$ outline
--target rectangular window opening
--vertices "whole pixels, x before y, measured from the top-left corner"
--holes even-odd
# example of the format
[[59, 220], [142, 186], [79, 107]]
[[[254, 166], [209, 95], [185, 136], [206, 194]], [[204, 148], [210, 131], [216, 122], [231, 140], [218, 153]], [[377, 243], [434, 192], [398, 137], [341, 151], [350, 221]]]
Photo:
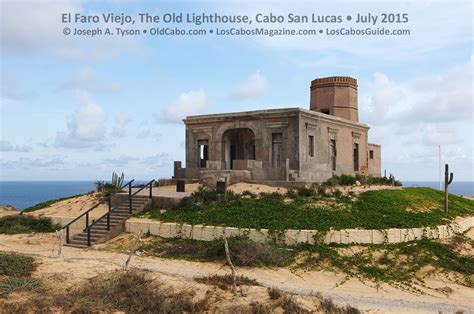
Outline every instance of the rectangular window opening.
[[314, 136], [310, 135], [308, 137], [308, 152], [310, 157], [314, 157]]
[[281, 167], [282, 159], [282, 154], [283, 142], [282, 133], [272, 133], [272, 166], [275, 167]]
[[336, 148], [336, 140], [332, 139], [330, 141], [330, 158], [332, 172], [336, 170], [336, 157], [337, 153]]

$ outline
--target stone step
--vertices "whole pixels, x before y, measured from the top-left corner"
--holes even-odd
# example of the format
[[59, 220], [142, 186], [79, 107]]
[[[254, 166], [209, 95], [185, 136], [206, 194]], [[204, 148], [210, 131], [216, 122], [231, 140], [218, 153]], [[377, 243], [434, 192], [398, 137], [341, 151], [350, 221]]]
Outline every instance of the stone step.
[[[76, 234], [73, 239], [74, 240], [83, 241], [87, 241], [87, 234]], [[93, 234], [91, 232], [91, 238], [90, 236], [91, 242], [94, 241], [95, 241], [103, 237], [103, 235]]]
[[75, 243], [70, 243], [72, 242], [64, 244], [66, 246], [78, 248], [86, 248], [88, 247], [86, 243], [82, 244], [81, 242], [81, 244]]

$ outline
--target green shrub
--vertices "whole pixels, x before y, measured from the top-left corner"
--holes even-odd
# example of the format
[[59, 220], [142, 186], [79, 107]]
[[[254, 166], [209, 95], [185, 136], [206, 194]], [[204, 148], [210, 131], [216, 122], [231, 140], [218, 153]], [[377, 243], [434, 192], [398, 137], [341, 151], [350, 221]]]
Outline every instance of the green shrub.
[[329, 186], [335, 186], [339, 185], [339, 178], [338, 176], [334, 176], [332, 177], [328, 179], [327, 178], [326, 184]]
[[0, 276], [4, 276], [25, 277], [30, 276], [32, 272], [36, 269], [36, 265], [35, 260], [33, 257], [12, 253], [0, 252]]
[[241, 196], [250, 198], [254, 199], [257, 198], [257, 195], [254, 193], [250, 191], [246, 190], [242, 192], [241, 195]]
[[312, 196], [316, 194], [316, 191], [314, 189], [305, 187], [301, 187], [297, 189], [297, 192], [299, 196], [307, 197]]
[[342, 191], [338, 189], [336, 189], [333, 194], [334, 194], [334, 198], [335, 196], [338, 200], [339, 199], [342, 197]]
[[[186, 239], [162, 239], [152, 237], [153, 240], [146, 243], [139, 247], [140, 250], [159, 257], [178, 258], [201, 261], [217, 261], [226, 262], [226, 257], [223, 239], [208, 241], [201, 241]], [[294, 252], [278, 247], [272, 243], [257, 243], [252, 241], [245, 237], [228, 237], [228, 243], [232, 261], [237, 266], [284, 266], [289, 265], [292, 261], [294, 256]]]
[[26, 215], [11, 215], [13, 216], [0, 217], [0, 234], [16, 234], [20, 233], [43, 232], [53, 232], [62, 228], [59, 224], [53, 224], [49, 217], [40, 217], [38, 218]]
[[298, 196], [298, 192], [294, 189], [290, 188], [287, 190], [286, 197], [293, 199], [296, 199]]
[[356, 184], [357, 179], [356, 178], [356, 177], [349, 175], [343, 174], [339, 177], [339, 181], [340, 185], [349, 186]]

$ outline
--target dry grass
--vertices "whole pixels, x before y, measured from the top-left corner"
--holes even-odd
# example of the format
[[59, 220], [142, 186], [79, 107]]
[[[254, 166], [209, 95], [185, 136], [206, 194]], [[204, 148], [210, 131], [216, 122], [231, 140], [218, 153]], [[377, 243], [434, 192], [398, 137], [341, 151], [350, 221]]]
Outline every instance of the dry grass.
[[[196, 281], [208, 285], [213, 285], [223, 290], [229, 290], [231, 287], [233, 282], [232, 277], [229, 273], [228, 275], [216, 275], [204, 277], [198, 277], [193, 279]], [[236, 277], [236, 286], [242, 286], [244, 285], [249, 286], [261, 286], [256, 280], [241, 275]]]
[[6, 253], [0, 252], [0, 276], [4, 276], [25, 277], [30, 276], [32, 272], [36, 269], [35, 258], [27, 256], [14, 253]]
[[195, 313], [207, 310], [208, 305], [206, 300], [194, 301], [194, 293], [189, 291], [177, 292], [160, 282], [154, 279], [147, 273], [133, 269], [128, 271], [115, 271], [96, 276], [68, 292], [52, 295], [34, 295], [23, 302], [4, 303], [0, 305], [6, 312], [26, 312], [34, 308], [36, 312], [57, 312], [92, 313], [121, 311], [127, 313]]

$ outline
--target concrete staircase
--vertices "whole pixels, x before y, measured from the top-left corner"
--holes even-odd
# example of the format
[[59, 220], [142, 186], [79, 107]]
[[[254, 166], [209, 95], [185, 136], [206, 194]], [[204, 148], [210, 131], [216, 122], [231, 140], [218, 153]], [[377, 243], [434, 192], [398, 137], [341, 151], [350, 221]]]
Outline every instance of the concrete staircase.
[[[149, 197], [136, 195], [132, 199], [132, 214], [130, 214], [129, 207], [129, 202], [128, 200], [122, 203], [111, 211], [110, 216], [110, 227], [107, 231], [107, 214], [97, 219], [97, 222], [92, 221], [90, 229], [90, 245], [101, 243], [111, 239], [115, 237], [124, 231], [124, 221], [129, 218], [133, 214], [138, 213], [150, 206], [152, 201]], [[84, 231], [73, 236], [66, 245], [74, 247], [88, 247], [88, 234], [86, 229]]]

